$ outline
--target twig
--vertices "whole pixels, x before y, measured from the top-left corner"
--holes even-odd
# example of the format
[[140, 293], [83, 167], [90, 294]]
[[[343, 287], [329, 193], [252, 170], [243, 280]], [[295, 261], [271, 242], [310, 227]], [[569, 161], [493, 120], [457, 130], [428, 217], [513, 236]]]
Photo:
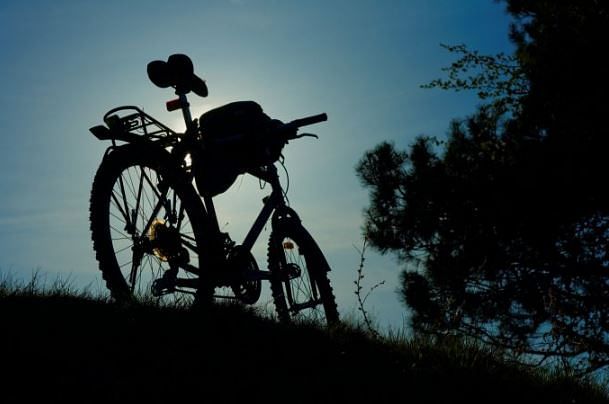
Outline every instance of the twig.
[[362, 281], [364, 277], [363, 271], [365, 259], [365, 252], [367, 245], [367, 239], [364, 240], [361, 250], [354, 246], [360, 255], [360, 262], [357, 271], [357, 279], [354, 283], [356, 287], [355, 292], [358, 302], [358, 309], [362, 314], [366, 327], [373, 337], [377, 338], [381, 335], [373, 326], [371, 321], [365, 308], [365, 304], [372, 291], [385, 283], [384, 280], [373, 285], [362, 298]]

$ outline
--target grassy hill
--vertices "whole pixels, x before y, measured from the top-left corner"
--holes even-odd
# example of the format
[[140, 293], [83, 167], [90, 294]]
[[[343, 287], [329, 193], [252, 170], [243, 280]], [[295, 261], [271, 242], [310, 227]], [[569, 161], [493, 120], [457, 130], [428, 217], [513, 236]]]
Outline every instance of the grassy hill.
[[413, 342], [393, 343], [376, 340], [352, 328], [325, 330], [309, 325], [281, 325], [236, 306], [219, 306], [204, 312], [179, 308], [161, 308], [150, 305], [120, 306], [103, 300], [62, 294], [11, 293], [5, 290], [0, 292], [0, 343], [2, 355], [0, 362], [4, 375], [0, 379], [0, 402], [104, 402], [108, 403], [191, 402], [323, 402], [488, 403], [541, 402], [564, 403], [609, 403], [607, 398], [598, 386], [580, 384], [571, 379], [542, 372], [533, 372], [508, 364], [480, 349], [460, 345], [444, 346]]

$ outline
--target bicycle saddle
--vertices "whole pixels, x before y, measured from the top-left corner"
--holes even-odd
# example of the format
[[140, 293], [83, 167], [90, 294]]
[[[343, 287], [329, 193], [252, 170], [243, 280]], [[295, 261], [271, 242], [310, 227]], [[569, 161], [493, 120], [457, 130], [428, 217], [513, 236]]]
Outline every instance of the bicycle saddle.
[[208, 96], [208, 90], [205, 81], [195, 75], [193, 65], [191, 60], [187, 55], [181, 54], [174, 54], [169, 57], [167, 61], [156, 60], [148, 63], [147, 68], [148, 77], [155, 85], [161, 88], [175, 87], [177, 92], [185, 94], [191, 91], [202, 97]]

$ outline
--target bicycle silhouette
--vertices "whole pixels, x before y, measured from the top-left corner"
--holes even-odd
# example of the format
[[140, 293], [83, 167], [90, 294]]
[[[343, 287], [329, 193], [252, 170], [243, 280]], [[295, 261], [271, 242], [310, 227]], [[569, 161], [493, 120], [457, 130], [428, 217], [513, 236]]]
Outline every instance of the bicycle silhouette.
[[[125, 300], [134, 298], [195, 296], [195, 301], [206, 304], [220, 297], [236, 299], [247, 304], [255, 304], [260, 298], [262, 280], [269, 281], [278, 318], [282, 321], [300, 317], [333, 323], [338, 321], [338, 312], [328, 275], [330, 268], [322, 252], [293, 209], [288, 206], [275, 163], [282, 160], [281, 149], [289, 141], [313, 134], [298, 134], [298, 128], [327, 120], [326, 113], [284, 123], [266, 116], [258, 104], [251, 101], [234, 102], [207, 112], [197, 120], [191, 117], [187, 95], [191, 91], [202, 97], [207, 96], [206, 83], [195, 74], [191, 60], [185, 55], [176, 54], [163, 61], [154, 61], [148, 64], [148, 77], [160, 88], [173, 88], [178, 98], [167, 103], [168, 111], [181, 109], [186, 125], [185, 133], [177, 133], [134, 106], [120, 106], [104, 114], [104, 124], [89, 129], [97, 139], [111, 141], [94, 178], [90, 202], [90, 223], [93, 245], [102, 275], [114, 299]], [[226, 190], [242, 172], [252, 175], [271, 185], [271, 194], [263, 199], [264, 205], [242, 243], [237, 245], [219, 226], [212, 198]], [[268, 243], [268, 271], [260, 270], [251, 250], [270, 218], [271, 232]], [[230, 295], [217, 296], [214, 291], [221, 287], [230, 290]]]

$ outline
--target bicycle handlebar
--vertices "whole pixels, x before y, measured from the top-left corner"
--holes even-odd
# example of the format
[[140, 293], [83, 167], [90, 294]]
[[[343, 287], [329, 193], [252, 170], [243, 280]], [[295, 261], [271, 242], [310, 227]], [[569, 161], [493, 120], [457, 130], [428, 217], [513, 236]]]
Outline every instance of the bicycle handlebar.
[[321, 114], [319, 114], [307, 117], [294, 120], [286, 124], [287, 127], [295, 129], [300, 127], [314, 124], [322, 122], [328, 120], [326, 112]]

